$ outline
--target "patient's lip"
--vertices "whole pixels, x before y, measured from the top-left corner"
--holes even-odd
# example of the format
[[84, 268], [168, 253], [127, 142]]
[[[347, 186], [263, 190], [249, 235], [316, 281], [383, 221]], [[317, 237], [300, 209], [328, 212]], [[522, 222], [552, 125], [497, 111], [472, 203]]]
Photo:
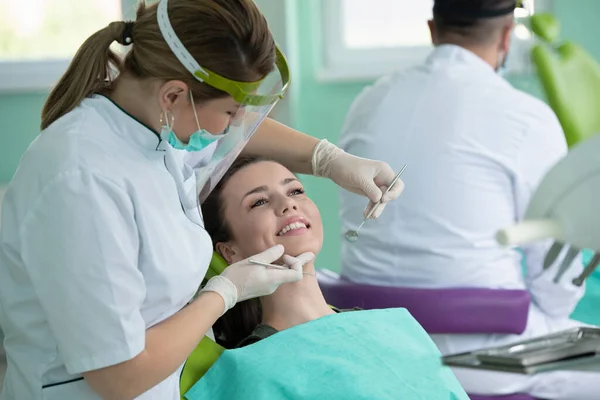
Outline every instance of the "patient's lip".
[[[289, 236], [300, 234], [306, 232], [306, 230], [310, 228], [310, 222], [306, 218], [299, 216], [295, 216], [289, 218], [285, 220], [283, 224], [281, 225], [276, 233], [277, 236], [284, 236], [291, 235]], [[285, 227], [296, 222], [303, 223], [307, 228], [294, 229], [289, 231], [282, 235], [278, 235]]]

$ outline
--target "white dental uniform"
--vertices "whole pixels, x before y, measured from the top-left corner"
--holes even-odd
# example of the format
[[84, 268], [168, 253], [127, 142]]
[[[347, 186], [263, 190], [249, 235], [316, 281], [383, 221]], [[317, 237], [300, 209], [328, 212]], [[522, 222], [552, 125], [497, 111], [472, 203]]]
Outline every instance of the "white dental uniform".
[[[406, 162], [407, 168], [403, 176], [406, 188], [401, 198], [387, 206], [381, 217], [364, 225], [357, 243], [341, 242], [341, 273], [353, 281], [377, 285], [430, 288], [458, 287], [512, 288], [529, 290], [533, 299], [526, 331], [521, 335], [433, 335], [436, 343], [444, 354], [466, 351], [544, 334], [578, 325], [568, 317], [583, 294], [583, 288], [576, 288], [570, 281], [583, 270], [579, 259], [556, 285], [552, 281], [562, 257], [545, 273], [541, 264], [549, 243], [536, 244], [523, 248], [527, 261], [527, 272], [523, 277], [520, 252], [500, 247], [494, 238], [498, 229], [511, 225], [522, 218], [531, 195], [543, 176], [567, 151], [564, 135], [557, 119], [549, 107], [539, 100], [515, 89], [478, 56], [459, 46], [443, 45], [435, 49], [423, 65], [382, 78], [375, 85], [364, 90], [351, 107], [340, 141], [341, 147], [355, 155], [387, 161], [397, 172]], [[456, 370], [456, 374], [468, 393], [497, 394], [526, 392], [543, 399], [579, 399], [598, 398], [600, 379], [594, 374], [562, 372], [531, 377], [469, 370]], [[365, 202], [361, 197], [342, 190], [341, 197], [342, 232], [356, 227], [360, 222]]]
[[[202, 217], [194, 202], [196, 180], [192, 169], [186, 166], [181, 152], [174, 150], [154, 133], [103, 96], [95, 95], [43, 131], [26, 152], [4, 198], [0, 228], [0, 324], [4, 330], [8, 367], [0, 399], [89, 400], [99, 398], [81, 377], [81, 373], [109, 366], [132, 359], [144, 349], [146, 330], [176, 313], [190, 301], [200, 285], [212, 255], [211, 241], [203, 226]], [[168, 378], [138, 398], [146, 400], [179, 400], [179, 368]]]

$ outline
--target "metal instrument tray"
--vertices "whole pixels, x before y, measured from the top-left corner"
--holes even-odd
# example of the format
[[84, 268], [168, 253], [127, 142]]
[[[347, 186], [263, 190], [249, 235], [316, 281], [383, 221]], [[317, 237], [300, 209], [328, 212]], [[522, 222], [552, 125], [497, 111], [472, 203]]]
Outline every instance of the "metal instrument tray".
[[506, 345], [443, 357], [443, 363], [450, 366], [483, 369], [498, 370], [508, 372], [532, 373], [555, 369], [561, 364], [567, 363], [571, 365], [594, 359], [596, 363], [600, 354], [600, 328], [575, 328], [561, 332]]

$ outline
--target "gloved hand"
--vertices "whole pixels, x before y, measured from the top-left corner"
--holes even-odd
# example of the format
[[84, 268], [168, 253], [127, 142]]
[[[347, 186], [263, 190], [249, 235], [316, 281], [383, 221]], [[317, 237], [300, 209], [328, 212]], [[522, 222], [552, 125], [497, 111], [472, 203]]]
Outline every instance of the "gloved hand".
[[[312, 163], [313, 175], [327, 177], [346, 190], [366, 196], [370, 201], [364, 212], [365, 217], [371, 209], [382, 197], [383, 193], [397, 175], [387, 163], [359, 157], [350, 154], [325, 140], [321, 140], [313, 150]], [[382, 202], [374, 211], [371, 218], [378, 218], [388, 202], [398, 198], [404, 188], [403, 182], [399, 179], [391, 190], [383, 197]]]
[[[283, 283], [296, 282], [302, 279], [303, 265], [314, 259], [314, 253], [304, 253], [296, 257], [285, 255], [283, 245], [278, 245], [249, 258], [230, 265], [218, 276], [211, 278], [200, 292], [211, 291], [218, 293], [224, 299], [225, 305], [224, 313], [231, 308], [238, 302], [271, 294]], [[283, 256], [284, 265], [290, 268], [283, 270], [252, 264], [247, 260], [251, 259], [267, 263], [272, 263]]]

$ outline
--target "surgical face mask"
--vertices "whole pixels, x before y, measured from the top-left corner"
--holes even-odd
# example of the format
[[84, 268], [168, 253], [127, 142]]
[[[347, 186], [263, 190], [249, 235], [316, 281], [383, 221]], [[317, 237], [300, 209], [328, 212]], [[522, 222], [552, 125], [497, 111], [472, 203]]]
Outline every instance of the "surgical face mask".
[[498, 60], [498, 64], [496, 68], [496, 73], [501, 76], [506, 76], [507, 71], [507, 67], [506, 67], [508, 55], [503, 52], [504, 51], [499, 51]]
[[161, 138], [166, 141], [174, 148], [180, 150], [184, 150], [192, 152], [200, 151], [204, 149], [214, 142], [220, 139], [226, 135], [229, 129], [229, 125], [222, 134], [212, 134], [206, 130], [201, 128], [197, 114], [191, 91], [190, 92], [190, 99], [197, 125], [198, 130], [191, 135], [187, 144], [183, 143], [175, 134], [173, 130], [174, 121], [174, 117], [171, 117], [171, 122], [169, 123], [168, 115], [165, 114], [165, 121], [161, 131]]

